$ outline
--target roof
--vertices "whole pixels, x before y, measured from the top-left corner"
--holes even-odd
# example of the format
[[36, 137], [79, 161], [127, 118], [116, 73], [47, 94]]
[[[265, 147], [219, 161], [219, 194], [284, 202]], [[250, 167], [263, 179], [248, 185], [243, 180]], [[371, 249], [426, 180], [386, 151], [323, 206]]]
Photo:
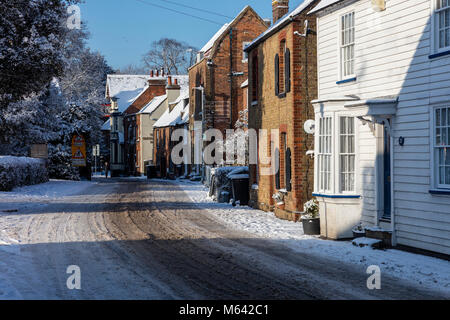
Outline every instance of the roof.
[[299, 6], [290, 12], [285, 15], [259, 36], [245, 48], [245, 52], [251, 49], [274, 33], [276, 32], [290, 22], [292, 17], [293, 17], [301, 13], [311, 4], [317, 0], [304, 0]]
[[162, 95], [164, 96], [158, 96], [154, 98], [145, 106], [141, 110], [138, 114], [150, 114], [154, 112], [167, 98], [167, 95]]
[[228, 23], [227, 23], [221, 27], [216, 33], [204, 46], [204, 47], [199, 51], [204, 53], [210, 50], [213, 46], [216, 40], [223, 34], [224, 34], [230, 24]]
[[199, 52], [203, 53], [204, 54], [213, 48], [216, 43], [224, 36], [227, 34], [231, 26], [240, 20], [240, 19], [247, 10], [249, 10], [253, 11], [260, 20], [266, 25], [267, 25], [265, 21], [255, 12], [251, 6], [247, 5], [240, 12], [233, 20], [228, 23], [227, 23], [221, 27]]
[[111, 98], [118, 98], [118, 106], [119, 112], [123, 112], [143, 93], [145, 89], [148, 84], [149, 75], [107, 75], [107, 89], [106, 94]]
[[158, 128], [173, 126], [181, 125], [189, 122], [189, 102], [184, 106], [184, 100], [189, 98], [188, 92], [184, 95], [180, 95], [180, 98], [177, 100], [178, 102], [175, 107], [171, 110], [167, 110], [154, 125], [153, 127]]
[[321, 0], [319, 4], [312, 10], [308, 13], [310, 14], [315, 13], [338, 2], [342, 1], [343, 0]]

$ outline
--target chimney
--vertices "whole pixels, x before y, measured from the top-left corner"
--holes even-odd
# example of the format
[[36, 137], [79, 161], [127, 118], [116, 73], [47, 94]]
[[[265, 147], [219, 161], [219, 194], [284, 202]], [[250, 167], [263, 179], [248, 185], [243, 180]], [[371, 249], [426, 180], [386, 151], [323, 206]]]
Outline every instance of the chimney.
[[274, 24], [281, 18], [286, 14], [289, 12], [289, 0], [272, 0], [273, 21], [273, 25]]
[[173, 108], [175, 105], [172, 103], [176, 100], [177, 100], [180, 95], [180, 91], [181, 87], [177, 84], [179, 83], [175, 77], [174, 82], [172, 76], [168, 76], [168, 83], [166, 88], [167, 100], [170, 112]]

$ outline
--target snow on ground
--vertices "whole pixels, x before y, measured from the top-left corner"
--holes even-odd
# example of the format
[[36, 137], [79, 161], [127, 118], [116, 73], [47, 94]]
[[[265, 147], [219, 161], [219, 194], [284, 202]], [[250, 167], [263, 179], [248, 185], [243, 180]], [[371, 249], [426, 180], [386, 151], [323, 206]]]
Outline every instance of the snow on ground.
[[46, 183], [35, 185], [16, 188], [11, 192], [0, 192], [0, 205], [10, 202], [25, 202], [39, 200], [50, 200], [62, 197], [76, 194], [93, 184], [93, 182], [81, 181], [83, 182], [75, 181], [56, 180], [52, 180]]
[[[450, 262], [440, 259], [393, 249], [385, 250], [377, 250], [367, 247], [362, 248], [352, 245], [351, 241], [335, 241], [323, 240], [318, 237], [304, 235], [301, 223], [297, 223], [281, 220], [275, 217], [273, 213], [269, 213], [247, 207], [233, 207], [229, 204], [221, 204], [215, 203], [217, 209], [208, 209], [211, 213], [232, 227], [252, 233], [264, 238], [282, 242], [291, 249], [298, 252], [307, 253], [336, 261], [345, 264], [358, 265], [364, 268], [374, 265], [379, 266], [383, 273], [409, 282], [414, 285], [440, 291], [450, 299]], [[177, 180], [177, 184], [184, 189], [191, 199], [200, 206], [207, 203], [209, 208], [213, 202], [208, 196], [208, 189], [199, 183]]]

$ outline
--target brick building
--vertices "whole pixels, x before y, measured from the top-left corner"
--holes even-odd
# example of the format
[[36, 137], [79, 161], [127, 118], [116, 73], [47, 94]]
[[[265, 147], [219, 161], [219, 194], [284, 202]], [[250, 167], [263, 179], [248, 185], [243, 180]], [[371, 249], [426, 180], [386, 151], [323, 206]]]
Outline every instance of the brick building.
[[[144, 161], [142, 152], [144, 148], [142, 144], [144, 138], [142, 135], [143, 130], [139, 113], [143, 108], [157, 96], [160, 96], [165, 94], [167, 79], [163, 71], [151, 71], [150, 77], [146, 86], [141, 93], [129, 107], [125, 110], [123, 122], [124, 128], [124, 140], [125, 162], [125, 166], [127, 174], [134, 175], [140, 175], [144, 173]], [[152, 137], [147, 137], [146, 141]]]
[[239, 113], [244, 107], [242, 103], [244, 89], [240, 87], [248, 77], [248, 60], [243, 48], [268, 28], [268, 24], [248, 5], [231, 22], [224, 25], [208, 42], [199, 52], [197, 58], [197, 63], [189, 69], [190, 119], [189, 128], [194, 142], [194, 121], [202, 122], [203, 131], [212, 128], [217, 129], [225, 133], [226, 129], [234, 128], [234, 124], [238, 121]]
[[[270, 165], [255, 164], [250, 167], [251, 179], [251, 202], [253, 206], [268, 211], [274, 211], [279, 218], [298, 221], [305, 202], [312, 198], [314, 159], [305, 154], [310, 150], [314, 150], [314, 137], [305, 133], [304, 128], [305, 120], [314, 119], [314, 110], [310, 102], [317, 97], [316, 30], [316, 20], [314, 15], [307, 15], [318, 3], [314, 0], [306, 0], [290, 13], [289, 10], [289, 0], [273, 1], [272, 2], [273, 16], [273, 25], [246, 48], [249, 59], [249, 128], [258, 130], [263, 129], [269, 130], [268, 141], [277, 139], [273, 148], [265, 153], [272, 158]], [[275, 164], [274, 162], [278, 162], [279, 170], [271, 175], [262, 174], [262, 169]], [[278, 137], [270, 136], [271, 129], [278, 130]], [[306, 19], [309, 27], [304, 28]], [[272, 199], [278, 193], [277, 200]]]
[[[188, 77], [185, 75], [172, 76], [164, 74], [164, 71], [152, 71], [146, 85], [136, 97], [134, 97], [127, 109], [122, 113], [123, 123], [123, 136], [125, 173], [131, 175], [141, 175], [145, 174], [145, 164], [153, 162], [153, 125], [167, 109], [167, 104], [165, 101], [172, 91], [176, 91], [176, 99], [179, 94], [178, 82], [187, 88]], [[172, 79], [177, 82], [178, 89], [171, 86]], [[164, 95], [166, 98], [161, 99]]]

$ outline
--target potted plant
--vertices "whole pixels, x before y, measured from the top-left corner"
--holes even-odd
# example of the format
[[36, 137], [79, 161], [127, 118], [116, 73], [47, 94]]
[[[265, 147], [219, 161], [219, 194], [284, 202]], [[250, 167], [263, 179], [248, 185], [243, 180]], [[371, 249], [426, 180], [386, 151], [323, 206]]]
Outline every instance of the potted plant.
[[364, 226], [363, 228], [362, 223], [360, 223], [352, 229], [354, 239], [355, 238], [361, 238], [366, 236], [366, 232]]
[[307, 235], [320, 235], [320, 223], [319, 206], [318, 201], [314, 199], [309, 201], [304, 205], [304, 213], [302, 216], [302, 221], [304, 233]]
[[285, 208], [285, 204], [284, 199], [285, 195], [284, 193], [280, 191], [272, 196], [273, 199], [275, 200], [277, 208], [284, 210]]

